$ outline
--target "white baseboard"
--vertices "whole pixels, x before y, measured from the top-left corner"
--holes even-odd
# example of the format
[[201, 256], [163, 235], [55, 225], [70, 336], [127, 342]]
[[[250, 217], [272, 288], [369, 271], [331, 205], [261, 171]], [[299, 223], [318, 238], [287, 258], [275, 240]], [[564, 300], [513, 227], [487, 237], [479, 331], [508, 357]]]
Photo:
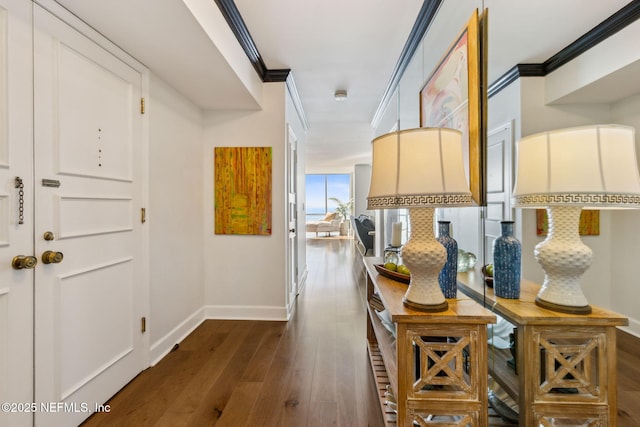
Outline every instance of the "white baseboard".
[[205, 307], [199, 309], [182, 322], [175, 328], [163, 337], [151, 345], [149, 358], [151, 363], [150, 366], [154, 366], [156, 364], [171, 351], [175, 344], [180, 342], [198, 327], [205, 319]]
[[638, 338], [640, 338], [640, 321], [639, 321], [635, 319], [629, 318], [629, 324], [628, 326], [620, 327], [620, 329], [628, 333], [637, 337]]
[[241, 320], [254, 320], [277, 321], [287, 321], [287, 312], [286, 307], [268, 306], [224, 306], [210, 305], [205, 307], [205, 318], [210, 319]]
[[308, 270], [306, 265], [305, 265], [303, 273], [300, 276], [300, 282], [298, 288], [298, 294], [302, 293], [306, 284], [306, 282], [308, 275]]
[[172, 350], [176, 343], [179, 343], [198, 327], [205, 319], [247, 320], [288, 321], [285, 307], [257, 306], [205, 306], [198, 310], [182, 322], [174, 329], [151, 345], [149, 354], [150, 366], [154, 366]]

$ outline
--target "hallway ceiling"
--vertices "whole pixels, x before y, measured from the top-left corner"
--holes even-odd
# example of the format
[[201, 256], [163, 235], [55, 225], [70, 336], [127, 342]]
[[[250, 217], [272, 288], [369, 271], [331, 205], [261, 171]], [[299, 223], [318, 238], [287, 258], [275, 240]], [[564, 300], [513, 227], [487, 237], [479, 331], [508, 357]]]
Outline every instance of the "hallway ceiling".
[[[308, 172], [351, 172], [354, 164], [370, 162], [371, 121], [378, 108], [400, 54], [422, 5], [422, 0], [325, 0], [321, 1], [279, 0], [235, 0], [236, 5], [268, 69], [291, 68], [308, 124], [306, 164]], [[55, 0], [154, 71], [157, 75], [204, 109], [235, 108], [256, 108], [237, 79], [228, 78], [230, 68], [220, 53], [211, 44], [185, 4], [210, 4], [201, 0]], [[542, 63], [627, 4], [629, 0], [590, 1], [586, 7], [584, 0], [444, 0], [429, 31], [451, 21], [450, 17], [475, 7], [488, 7], [490, 15], [488, 81], [489, 85], [518, 63]], [[348, 100], [336, 103], [333, 96], [337, 89], [348, 90]], [[599, 93], [591, 93], [588, 99], [599, 99]]]

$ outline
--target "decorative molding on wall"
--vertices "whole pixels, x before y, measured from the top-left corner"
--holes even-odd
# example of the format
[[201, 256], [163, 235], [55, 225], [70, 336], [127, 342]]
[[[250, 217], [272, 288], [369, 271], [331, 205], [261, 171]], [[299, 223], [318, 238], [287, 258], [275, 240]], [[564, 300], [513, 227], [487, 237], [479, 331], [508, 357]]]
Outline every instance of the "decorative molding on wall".
[[290, 69], [282, 69], [268, 70], [256, 46], [242, 17], [233, 0], [214, 0], [228, 24], [259, 76], [263, 82], [285, 82], [290, 72]]
[[542, 63], [538, 64], [518, 64], [504, 74], [489, 86], [488, 93], [489, 97], [495, 95], [514, 81], [521, 77], [542, 77], [547, 75], [584, 53], [599, 43], [623, 29], [640, 18], [640, 0], [633, 0], [621, 9], [602, 22], [566, 47]]
[[291, 71], [290, 69], [267, 69], [265, 73], [262, 77], [263, 82], [285, 82], [287, 79]]
[[544, 62], [545, 74], [548, 74], [590, 49], [594, 46], [628, 26], [640, 18], [640, 0], [633, 0], [617, 12], [612, 15], [559, 52]]
[[372, 119], [371, 124], [374, 128], [378, 126], [381, 119], [393, 95], [397, 88], [404, 73], [422, 40], [427, 30], [434, 19], [442, 1], [443, 0], [425, 0], [398, 60], [392, 74], [381, 100]]
[[261, 56], [238, 9], [233, 0], [214, 0], [235, 36], [252, 64], [258, 75], [264, 83], [275, 82], [286, 82], [286, 85], [293, 102], [296, 112], [305, 131], [309, 131], [309, 125], [290, 69], [268, 69]]
[[289, 74], [286, 80], [286, 86], [299, 119], [304, 131], [307, 132], [309, 131], [309, 124], [307, 120], [297, 88], [293, 77], [293, 73], [289, 73]]
[[544, 64], [517, 64], [491, 84], [488, 89], [488, 96], [489, 98], [508, 86], [513, 82], [521, 77], [537, 77], [544, 76]]
[[133, 221], [133, 199], [129, 197], [107, 197], [67, 195], [54, 197], [54, 205], [55, 231], [58, 240], [115, 233], [131, 232], [134, 228]]
[[9, 246], [9, 232], [10, 228], [9, 226], [10, 222], [14, 222], [9, 220], [10, 213], [10, 203], [9, 194], [4, 194], [0, 193], [0, 247]]

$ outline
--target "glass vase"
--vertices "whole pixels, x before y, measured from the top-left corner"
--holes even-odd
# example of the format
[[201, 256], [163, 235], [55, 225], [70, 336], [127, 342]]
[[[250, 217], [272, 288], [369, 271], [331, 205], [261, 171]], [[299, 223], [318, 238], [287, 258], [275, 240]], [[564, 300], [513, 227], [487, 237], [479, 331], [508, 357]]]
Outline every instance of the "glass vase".
[[447, 252], [447, 260], [440, 273], [438, 279], [440, 287], [446, 299], [447, 298], [456, 298], [457, 290], [458, 251], [458, 246], [456, 240], [450, 236], [450, 221], [438, 221], [438, 234], [437, 241], [441, 243], [445, 248]]
[[494, 280], [494, 291], [496, 296], [504, 298], [514, 299], [518, 299], [520, 295], [521, 263], [521, 244], [513, 234], [514, 221], [501, 221], [501, 236], [495, 239], [493, 246]]

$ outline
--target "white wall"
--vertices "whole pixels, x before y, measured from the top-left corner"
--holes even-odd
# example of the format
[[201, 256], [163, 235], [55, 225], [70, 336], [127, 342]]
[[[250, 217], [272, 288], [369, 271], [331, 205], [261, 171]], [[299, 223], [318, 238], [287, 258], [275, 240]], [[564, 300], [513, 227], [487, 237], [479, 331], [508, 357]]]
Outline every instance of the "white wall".
[[[298, 139], [299, 169], [304, 178], [304, 143], [305, 133], [292, 109], [283, 83], [265, 83], [263, 93], [264, 109], [259, 111], [203, 112], [156, 76], [152, 75], [150, 81], [150, 98], [147, 103], [149, 118], [149, 193], [148, 222], [150, 238], [150, 361], [154, 364], [206, 318], [286, 319], [285, 244], [285, 186], [286, 122], [291, 125]], [[273, 146], [273, 228], [271, 236], [216, 236], [213, 231], [213, 149], [217, 146]], [[303, 241], [298, 280], [304, 280], [306, 262]]]
[[[285, 167], [286, 143], [285, 106], [286, 88], [284, 83], [269, 83], [263, 85], [263, 109], [259, 111], [226, 111], [205, 113], [203, 149], [201, 153], [204, 182], [202, 197], [204, 202], [204, 213], [203, 224], [205, 269], [204, 276], [206, 315], [211, 318], [228, 318], [286, 320], [285, 293], [286, 288], [285, 277], [286, 260], [285, 255]], [[272, 180], [272, 234], [268, 236], [234, 235], [214, 235], [214, 207], [213, 164], [214, 146], [269, 146], [273, 148]]]
[[[640, 305], [638, 301], [640, 297], [640, 288], [638, 284], [637, 264], [640, 251], [640, 210], [611, 212], [612, 219], [611, 224], [611, 275], [609, 280], [611, 284], [610, 293], [611, 308], [630, 317], [629, 330], [640, 337]], [[636, 156], [640, 151], [640, 95], [636, 95], [620, 101], [612, 105], [612, 122], [634, 126], [636, 130]]]
[[204, 291], [203, 282], [203, 235], [202, 231], [203, 205], [202, 123], [203, 117], [200, 110], [155, 75], [150, 76], [150, 98], [147, 102], [147, 112], [149, 119], [149, 199], [148, 211], [150, 274], [150, 312], [149, 327], [151, 352], [150, 359], [153, 364], [203, 320]]

